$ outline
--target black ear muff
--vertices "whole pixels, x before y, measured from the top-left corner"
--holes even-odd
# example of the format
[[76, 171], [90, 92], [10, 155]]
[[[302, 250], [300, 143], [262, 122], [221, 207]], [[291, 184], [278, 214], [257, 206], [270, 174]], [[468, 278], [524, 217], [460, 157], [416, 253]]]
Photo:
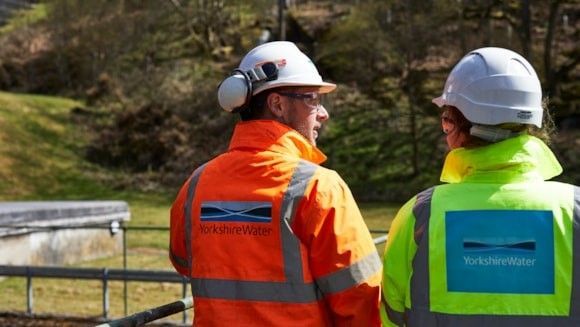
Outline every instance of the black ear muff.
[[276, 64], [272, 62], [267, 62], [257, 67], [246, 71], [239, 69], [233, 70], [230, 76], [220, 83], [218, 90], [218, 102], [223, 109], [229, 112], [235, 113], [239, 112], [248, 106], [250, 102], [254, 88], [262, 83], [269, 81], [276, 80], [278, 76], [278, 69]]

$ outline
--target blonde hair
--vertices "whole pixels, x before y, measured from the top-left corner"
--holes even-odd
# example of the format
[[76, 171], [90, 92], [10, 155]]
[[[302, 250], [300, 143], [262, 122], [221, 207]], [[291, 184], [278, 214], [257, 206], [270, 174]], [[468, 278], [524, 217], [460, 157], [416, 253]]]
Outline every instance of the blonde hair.
[[544, 98], [542, 102], [543, 114], [542, 124], [542, 128], [539, 128], [533, 125], [528, 125], [527, 133], [540, 139], [545, 143], [549, 145], [554, 137], [556, 130], [555, 124], [553, 118], [551, 114], [551, 109], [549, 109], [549, 102], [548, 98]]

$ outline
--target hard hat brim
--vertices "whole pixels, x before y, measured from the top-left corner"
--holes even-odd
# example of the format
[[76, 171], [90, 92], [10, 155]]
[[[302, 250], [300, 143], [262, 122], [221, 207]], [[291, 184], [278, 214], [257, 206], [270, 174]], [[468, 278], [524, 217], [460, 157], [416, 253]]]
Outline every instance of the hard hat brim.
[[320, 88], [319, 93], [329, 93], [335, 90], [337, 86], [337, 85], [333, 83], [323, 82], [321, 87]]
[[440, 96], [432, 99], [432, 103], [433, 103], [439, 107], [440, 108], [444, 106], [445, 104], [445, 99], [444, 101], [443, 96]]

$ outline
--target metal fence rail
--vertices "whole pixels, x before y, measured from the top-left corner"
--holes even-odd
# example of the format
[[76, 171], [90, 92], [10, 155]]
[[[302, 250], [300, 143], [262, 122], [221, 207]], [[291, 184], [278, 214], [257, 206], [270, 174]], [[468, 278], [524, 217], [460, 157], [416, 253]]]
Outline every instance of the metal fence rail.
[[[23, 277], [27, 279], [27, 313], [33, 315], [33, 297], [32, 278], [41, 278], [74, 279], [97, 280], [102, 281], [102, 288], [103, 318], [108, 321], [109, 307], [109, 294], [108, 281], [124, 281], [124, 296], [125, 314], [127, 314], [127, 281], [182, 283], [182, 295], [184, 299], [128, 316], [99, 326], [141, 326], [146, 323], [166, 317], [176, 313], [183, 312], [183, 323], [187, 322], [187, 310], [194, 306], [192, 297], [187, 298], [188, 279], [172, 271], [127, 269], [127, 249], [126, 232], [131, 230], [154, 231], [166, 231], [170, 228], [163, 226], [128, 226], [121, 224], [111, 224], [109, 225], [71, 226], [60, 226], [0, 225], [0, 228], [23, 229], [29, 231], [71, 229], [109, 229], [112, 235], [123, 230], [123, 269], [95, 268], [70, 268], [60, 267], [26, 266], [0, 265], [0, 276]], [[373, 239], [375, 246], [387, 241], [388, 235], [388, 230], [369, 230], [373, 234], [385, 234]]]
[[[120, 231], [122, 231], [123, 245], [123, 269], [127, 269], [127, 231], [169, 231], [169, 226], [130, 226], [116, 220], [112, 220], [110, 223], [86, 225], [42, 225], [36, 224], [32, 225], [26, 224], [9, 225], [5, 224], [0, 224], [0, 232], [3, 230], [14, 230], [19, 232], [17, 233], [29, 233], [43, 231], [53, 231], [75, 229], [101, 229], [109, 230], [112, 236], [116, 234]], [[124, 280], [123, 292], [124, 314], [128, 315], [128, 297], [127, 280]]]
[[[102, 324], [96, 327], [126, 327], [141, 326], [145, 324], [171, 315], [182, 311], [185, 312], [193, 307], [193, 297], [189, 297], [165, 305], [140, 312], [127, 317], [112, 321], [108, 323]], [[386, 234], [373, 239], [374, 244], [377, 245], [386, 242], [389, 234]], [[388, 233], [388, 231], [380, 230], [381, 231], [371, 230], [372, 233]]]
[[[171, 315], [183, 311], [185, 312], [193, 307], [193, 297], [189, 297], [165, 305], [140, 312], [127, 317], [126, 317], [96, 326], [99, 327], [126, 327], [141, 326], [145, 324]], [[386, 242], [389, 234], [386, 234], [373, 239], [374, 244], [377, 245]], [[389, 232], [384, 230], [378, 231], [370, 231], [373, 233], [382, 233]]]
[[[22, 266], [0, 265], [0, 276], [25, 277], [27, 280], [27, 314], [33, 314], [33, 296], [32, 279], [41, 277], [46, 278], [72, 279], [98, 280], [102, 281], [102, 288], [103, 318], [108, 320], [109, 306], [109, 294], [108, 281], [129, 281], [152, 282], [158, 282], [181, 283], [183, 297], [187, 292], [188, 279], [172, 271], [148, 270], [133, 270], [98, 268], [75, 268], [53, 267], [27, 266]], [[184, 311], [183, 322], [187, 322], [187, 311]]]
[[141, 326], [149, 322], [157, 320], [192, 308], [193, 306], [193, 297], [187, 297], [189, 298], [184, 298], [178, 301], [137, 313], [130, 316], [99, 325], [96, 327], [118, 327]]
[[101, 280], [105, 279], [113, 281], [124, 281], [163, 282], [180, 283], [187, 282], [185, 278], [173, 271], [155, 270], [129, 270], [101, 268], [74, 268], [56, 267], [0, 265], [0, 275], [9, 276], [32, 277], [58, 278], [69, 279], [80, 279]]

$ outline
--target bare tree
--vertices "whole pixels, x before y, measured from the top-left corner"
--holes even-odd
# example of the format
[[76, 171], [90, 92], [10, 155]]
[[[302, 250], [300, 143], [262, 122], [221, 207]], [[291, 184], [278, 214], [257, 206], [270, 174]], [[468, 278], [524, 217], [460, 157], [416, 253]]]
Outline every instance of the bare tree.
[[550, 97], [559, 97], [559, 88], [562, 81], [566, 79], [568, 75], [580, 62], [580, 47], [577, 42], [574, 47], [560, 66], [556, 66], [555, 59], [558, 55], [557, 50], [558, 49], [555, 45], [555, 32], [558, 28], [558, 19], [561, 6], [567, 1], [557, 0], [551, 0], [549, 4], [549, 12], [547, 21], [548, 21], [544, 43], [544, 69], [546, 90], [546, 94]]

